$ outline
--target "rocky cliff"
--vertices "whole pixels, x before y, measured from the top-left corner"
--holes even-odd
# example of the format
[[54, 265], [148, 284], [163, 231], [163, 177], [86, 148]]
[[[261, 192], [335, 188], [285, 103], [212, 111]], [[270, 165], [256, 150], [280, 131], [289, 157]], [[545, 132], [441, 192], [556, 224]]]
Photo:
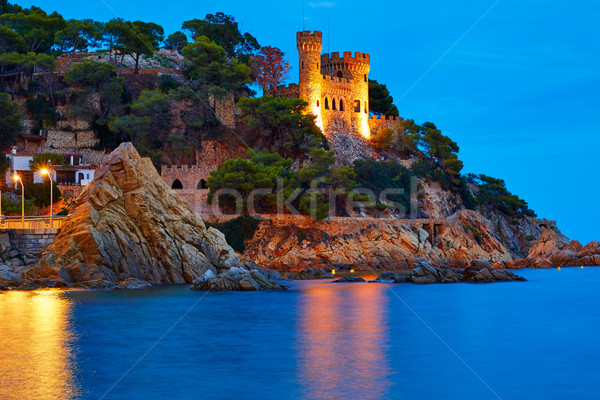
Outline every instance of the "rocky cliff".
[[600, 266], [600, 243], [593, 241], [584, 246], [577, 241], [571, 241], [558, 230], [555, 226], [549, 225], [544, 225], [542, 234], [533, 244], [526, 257], [516, 260], [510, 267], [517, 268], [551, 268], [563, 266]]
[[67, 220], [62, 230], [44, 254], [37, 265], [26, 273], [27, 279], [49, 286], [109, 286], [130, 278], [134, 278], [152, 283], [190, 283], [210, 270], [214, 274], [240, 264], [240, 260], [219, 231], [211, 228], [207, 229], [199, 215], [191, 211], [186, 203], [177, 196], [161, 179], [149, 159], [141, 158], [131, 143], [123, 143], [107, 157], [97, 172], [94, 180], [77, 199], [74, 211]]
[[412, 221], [389, 218], [337, 218], [315, 221], [299, 216], [284, 216], [269, 218], [261, 222], [253, 238], [247, 245], [245, 256], [264, 266], [284, 271], [297, 271], [310, 266], [327, 268], [388, 270], [411, 269], [418, 258], [422, 257], [436, 265], [465, 267], [474, 259], [492, 260], [498, 267], [511, 265], [513, 261], [527, 255], [529, 248], [526, 237], [536, 237], [542, 234], [538, 219], [523, 217], [518, 224], [509, 222], [506, 218], [496, 215], [494, 219], [487, 218], [477, 211], [461, 210], [445, 219], [437, 220], [433, 233], [427, 220]]

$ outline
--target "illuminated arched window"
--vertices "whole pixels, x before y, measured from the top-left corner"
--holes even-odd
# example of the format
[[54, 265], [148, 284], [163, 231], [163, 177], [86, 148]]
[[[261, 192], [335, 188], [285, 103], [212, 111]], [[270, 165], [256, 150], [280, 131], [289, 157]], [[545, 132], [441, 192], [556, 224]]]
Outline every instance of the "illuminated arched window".
[[329, 109], [329, 104], [328, 97], [325, 97], [324, 107], [325, 109]]
[[359, 100], [355, 100], [355, 104], [354, 111], [356, 112], [360, 112], [360, 102]]
[[336, 105], [336, 101], [334, 97], [332, 100], [332, 110], [337, 110]]

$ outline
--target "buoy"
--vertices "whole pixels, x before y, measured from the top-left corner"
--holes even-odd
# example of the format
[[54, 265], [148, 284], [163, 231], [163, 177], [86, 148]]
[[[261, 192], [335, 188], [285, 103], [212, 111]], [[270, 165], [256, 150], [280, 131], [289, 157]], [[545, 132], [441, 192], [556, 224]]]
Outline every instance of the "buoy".
[[561, 269], [560, 265], [558, 268], [558, 271], [562, 270]]
[[584, 269], [584, 266], [581, 266], [581, 269]]
[[351, 268], [350, 273], [354, 273], [355, 272], [353, 268], [352, 270]]
[[334, 268], [331, 272], [334, 276], [336, 272]]

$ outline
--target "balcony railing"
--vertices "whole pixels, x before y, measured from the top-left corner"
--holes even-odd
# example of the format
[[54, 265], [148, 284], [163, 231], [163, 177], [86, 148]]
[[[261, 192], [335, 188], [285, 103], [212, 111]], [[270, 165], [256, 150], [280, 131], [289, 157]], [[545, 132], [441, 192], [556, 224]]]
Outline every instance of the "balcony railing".
[[66, 218], [66, 216], [54, 217], [51, 222], [51, 217], [25, 217], [24, 219], [21, 217], [14, 217], [0, 216], [0, 230], [19, 229], [25, 229], [29, 230], [38, 229], [61, 229]]

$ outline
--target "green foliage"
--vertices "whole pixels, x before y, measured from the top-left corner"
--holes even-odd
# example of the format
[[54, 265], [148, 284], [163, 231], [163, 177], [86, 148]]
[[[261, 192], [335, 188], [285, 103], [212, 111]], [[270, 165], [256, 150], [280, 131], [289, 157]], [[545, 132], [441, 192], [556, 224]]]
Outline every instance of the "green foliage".
[[189, 43], [183, 48], [182, 52], [186, 60], [186, 65], [185, 70], [187, 74], [194, 82], [195, 88], [200, 89], [204, 91], [221, 97], [225, 95], [231, 90], [239, 90], [243, 85], [251, 82], [250, 75], [251, 71], [249, 67], [234, 58], [228, 58], [227, 54], [223, 48], [215, 42], [204, 36], [199, 36], [193, 43]]
[[[25, 182], [24, 186], [26, 198], [33, 200], [34, 205], [39, 208], [45, 207], [50, 205], [50, 181], [46, 179], [44, 183], [37, 183]], [[62, 195], [57, 185], [54, 183], [52, 187], [53, 202], [61, 201]], [[15, 192], [19, 193], [19, 189]]]
[[[22, 212], [22, 204], [20, 200], [13, 202], [8, 198], [2, 195], [2, 215], [9, 216], [21, 216]], [[34, 203], [34, 199], [26, 199], [24, 203], [24, 209], [26, 215], [30, 215], [37, 211], [38, 207]], [[20, 195], [20, 189], [19, 192], [19, 197]]]
[[[283, 157], [277, 153], [249, 150], [248, 155], [249, 159], [239, 159], [229, 160], [218, 170], [212, 172], [207, 182], [209, 190], [208, 199], [211, 204], [219, 189], [231, 189], [239, 193], [243, 202], [243, 212], [251, 211], [249, 203], [251, 192], [257, 189], [262, 191], [254, 193], [254, 211], [259, 212], [275, 212], [278, 206], [291, 207], [288, 211], [298, 210], [317, 219], [328, 217], [331, 208], [334, 212], [344, 213], [344, 201], [351, 195], [350, 191], [356, 186], [356, 174], [352, 167], [346, 166], [335, 168], [331, 167], [335, 160], [333, 152], [314, 148], [311, 152], [311, 163], [294, 173], [291, 169], [292, 159]], [[230, 212], [234, 211], [235, 199], [232, 195], [220, 193], [219, 198], [220, 207]]]
[[194, 41], [203, 35], [223, 48], [229, 58], [243, 58], [245, 62], [250, 55], [257, 51], [260, 47], [259, 43], [253, 36], [248, 33], [241, 33], [238, 23], [233, 16], [224, 14], [220, 11], [215, 14], [207, 14], [204, 20], [194, 19], [184, 22], [182, 26], [183, 30], [188, 32]]
[[[208, 196], [208, 201], [211, 205], [216, 193], [219, 189], [234, 189], [242, 196], [244, 212], [248, 210], [248, 196], [254, 189], [266, 189], [270, 193], [260, 194], [255, 197], [257, 211], [271, 209], [276, 206], [276, 190], [278, 177], [286, 178], [290, 175], [289, 169], [293, 160], [289, 158], [283, 158], [279, 154], [260, 151], [247, 150], [249, 159], [240, 158], [227, 160], [222, 167], [211, 173], [207, 181], [207, 185], [210, 190]], [[234, 199], [230, 194], [218, 197], [219, 204], [224, 208], [233, 211]]]
[[218, 223], [212, 224], [206, 223], [206, 227], [212, 227], [222, 232], [226, 239], [228, 244], [236, 251], [242, 253], [245, 249], [245, 242], [253, 237], [261, 221], [248, 215], [243, 215], [223, 223]]
[[391, 148], [394, 142], [394, 130], [387, 128], [380, 128], [371, 138], [371, 145], [376, 149], [383, 150]]
[[69, 85], [95, 89], [99, 87], [104, 83], [109, 81], [114, 74], [115, 68], [113, 65], [105, 63], [93, 61], [83, 61], [72, 65], [70, 69], [65, 73], [64, 80]]
[[159, 83], [159, 88], [163, 93], [167, 94], [171, 91], [177, 89], [181, 85], [179, 81], [169, 75], [162, 75], [160, 85]]
[[47, 128], [51, 127], [55, 125], [58, 118], [58, 115], [53, 105], [49, 103], [48, 99], [43, 96], [40, 96], [27, 100], [25, 104], [28, 112], [32, 115], [33, 119], [36, 123], [36, 127], [43, 128]]
[[30, 170], [39, 170], [43, 168], [48, 168], [52, 166], [65, 165], [65, 157], [62, 155], [54, 153], [39, 153], [34, 155], [32, 160], [29, 162]]
[[71, 19], [67, 21], [65, 26], [55, 34], [55, 49], [58, 54], [66, 53], [70, 52], [72, 55], [76, 52], [80, 52], [87, 51], [88, 47], [97, 47], [99, 44], [99, 40], [101, 33], [102, 23], [96, 22], [91, 19], [85, 19], [79, 20]]
[[17, 33], [26, 41], [26, 52], [44, 53], [50, 54], [55, 43], [55, 34], [64, 28], [67, 24], [63, 17], [57, 13], [48, 14], [41, 9], [36, 7], [32, 7], [29, 9], [22, 9], [17, 12], [0, 15], [0, 24], [12, 29]]
[[[0, 154], [0, 176], [6, 176], [6, 172], [10, 169], [11, 165], [11, 162], [9, 157], [3, 154]], [[6, 179], [0, 179], [0, 190], [5, 190], [6, 186], [7, 186], [6, 181]]]
[[22, 115], [19, 113], [17, 104], [11, 101], [9, 95], [5, 93], [0, 93], [0, 143], [6, 145], [12, 143], [15, 135], [21, 133], [21, 123]]
[[380, 198], [384, 190], [385, 192], [386, 203], [397, 203], [393, 206], [406, 213], [410, 208], [411, 178], [412, 175], [410, 171], [395, 160], [381, 161], [377, 161], [373, 159], [361, 159], [354, 162], [354, 170], [357, 175], [357, 179], [359, 187], [371, 190], [377, 197], [377, 204], [383, 204]]
[[170, 35], [169, 35], [165, 41], [165, 48], [170, 50], [174, 50], [180, 52], [185, 46], [188, 42], [187, 37], [182, 31], [177, 31]]
[[12, 29], [6, 26], [0, 25], [0, 53], [15, 52], [21, 53], [27, 51], [27, 45], [24, 38]]
[[260, 147], [275, 151], [287, 156], [293, 156], [308, 152], [311, 149], [323, 145], [326, 141], [320, 130], [315, 124], [315, 116], [305, 113], [307, 104], [303, 99], [291, 99], [280, 97], [265, 96], [261, 98], [243, 98], [238, 103], [244, 123], [244, 131], [250, 142], [256, 143]]
[[393, 103], [393, 98], [390, 93], [385, 84], [381, 84], [374, 80], [369, 80], [368, 84], [369, 86], [369, 108], [370, 112], [376, 115], [399, 116], [399, 112], [397, 108]]
[[483, 206], [495, 208], [508, 215], [525, 215], [535, 217], [536, 215], [534, 211], [530, 209], [525, 201], [517, 196], [510, 193], [506, 187], [504, 180], [491, 177], [483, 174], [478, 175], [472, 174], [468, 174], [467, 179], [468, 183], [476, 186], [478, 190], [477, 197], [477, 202]]

